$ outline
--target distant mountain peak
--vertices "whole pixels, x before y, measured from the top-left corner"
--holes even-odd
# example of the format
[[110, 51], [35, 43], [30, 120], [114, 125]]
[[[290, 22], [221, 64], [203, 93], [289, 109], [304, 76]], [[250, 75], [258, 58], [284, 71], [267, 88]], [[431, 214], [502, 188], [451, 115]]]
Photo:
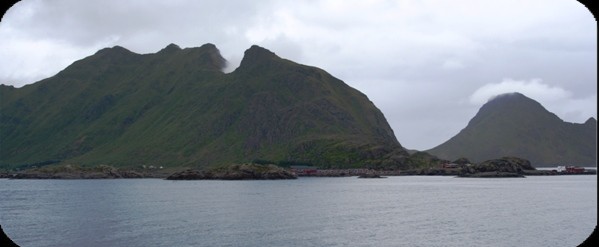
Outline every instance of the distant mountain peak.
[[276, 56], [275, 53], [274, 53], [267, 49], [257, 45], [252, 45], [250, 48], [245, 51], [245, 55], [248, 55], [253, 54], [251, 55], [260, 54], [265, 54], [271, 56]]
[[490, 113], [492, 114], [496, 114], [499, 112], [512, 112], [511, 108], [512, 109], [520, 109], [521, 111], [544, 112], [549, 113], [540, 103], [518, 92], [512, 92], [498, 95], [492, 98], [480, 108], [479, 113], [485, 115]]
[[490, 98], [487, 102], [487, 103], [494, 102], [503, 102], [508, 101], [523, 100], [534, 101], [523, 94], [518, 92], [512, 92], [510, 93], [506, 93], [500, 94]]
[[520, 93], [501, 94], [491, 99], [479, 109], [478, 113], [469, 121], [468, 125], [455, 136], [441, 145], [426, 151], [441, 158], [452, 160], [461, 157], [466, 157], [475, 162], [480, 162], [486, 160], [504, 156], [514, 156], [527, 159], [537, 166], [545, 166], [570, 163], [591, 166], [596, 164], [596, 121], [593, 117], [586, 121], [584, 125], [568, 123], [546, 109], [538, 102]]
[[102, 49], [95, 53], [95, 54], [99, 55], [104, 54], [116, 54], [120, 55], [127, 54], [137, 54], [121, 46], [116, 45], [111, 48], [106, 48]]
[[593, 124], [595, 125], [597, 124], [597, 120], [595, 118], [591, 117], [590, 118], [586, 120], [584, 124], [587, 125]]
[[215, 49], [218, 50], [216, 46], [217, 45], [215, 45], [211, 43], [207, 43], [203, 45], [199, 48]]
[[179, 51], [182, 49], [179, 46], [173, 43], [170, 44], [158, 52], [159, 53], [170, 53]]
[[274, 60], [281, 59], [277, 55], [269, 50], [262, 47], [256, 45], [252, 45], [251, 47], [244, 52], [244, 56], [240, 64], [240, 68], [249, 68], [256, 64], [267, 62]]
[[185, 50], [195, 49], [197, 51], [204, 52], [205, 54], [204, 56], [206, 60], [204, 60], [206, 63], [211, 65], [213, 69], [217, 70], [222, 71], [223, 68], [226, 67], [227, 63], [226, 59], [223, 58], [219, 50], [214, 44], [210, 43], [207, 43], [198, 48], [186, 48]]
[[509, 96], [516, 97], [523, 97], [528, 98], [523, 94], [519, 92], [515, 91], [513, 92], [505, 93], [496, 95], [494, 98], [501, 97], [511, 97]]

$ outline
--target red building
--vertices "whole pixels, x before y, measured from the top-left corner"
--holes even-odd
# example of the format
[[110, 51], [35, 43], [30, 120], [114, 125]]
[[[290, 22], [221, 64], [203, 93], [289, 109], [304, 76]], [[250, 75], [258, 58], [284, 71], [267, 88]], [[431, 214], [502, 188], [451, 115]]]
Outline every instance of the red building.
[[291, 171], [295, 173], [299, 176], [304, 175], [312, 175], [317, 173], [317, 169], [315, 167], [309, 166], [290, 166]]
[[585, 169], [584, 167], [570, 166], [566, 166], [566, 172], [569, 173], [579, 174], [580, 173], [584, 173]]

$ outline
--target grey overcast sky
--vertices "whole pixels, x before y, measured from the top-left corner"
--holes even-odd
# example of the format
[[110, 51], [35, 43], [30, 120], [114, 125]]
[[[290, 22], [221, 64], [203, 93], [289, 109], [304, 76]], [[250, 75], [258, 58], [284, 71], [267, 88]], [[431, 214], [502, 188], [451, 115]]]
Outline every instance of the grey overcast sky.
[[351, 86], [365, 93], [385, 115], [401, 144], [408, 149], [426, 150], [443, 143], [463, 129], [484, 103], [493, 95], [518, 91], [541, 103], [549, 110], [568, 122], [582, 123], [590, 117], [597, 118], [597, 23], [591, 12], [576, 0], [401, 0], [393, 1], [341, 0], [337, 1], [295, 0], [258, 1], [226, 0], [23, 0], [7, 10], [0, 23], [0, 83], [19, 87], [52, 76], [75, 61], [93, 54], [101, 48], [119, 45], [137, 53], [154, 53], [171, 43], [184, 47], [198, 47], [206, 43], [214, 43], [229, 62], [228, 72], [238, 66], [244, 51], [254, 44], [267, 48], [282, 57], [301, 63], [322, 68]]

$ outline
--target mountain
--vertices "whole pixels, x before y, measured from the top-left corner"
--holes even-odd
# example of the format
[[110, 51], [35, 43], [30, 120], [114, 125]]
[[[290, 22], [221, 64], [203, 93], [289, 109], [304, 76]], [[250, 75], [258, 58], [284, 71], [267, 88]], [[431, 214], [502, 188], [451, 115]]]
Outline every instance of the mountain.
[[277, 162], [281, 164], [309, 164], [325, 167], [399, 166], [406, 162], [407, 153], [396, 139], [384, 116], [365, 95], [319, 68], [299, 64], [282, 58], [262, 47], [253, 46], [246, 51], [239, 67], [228, 75], [222, 71], [227, 63], [214, 44], [206, 44], [200, 47], [183, 49], [172, 44], [154, 54], [137, 54], [119, 46], [103, 49], [90, 56], [75, 62], [54, 76], [20, 88], [0, 85], [0, 167], [9, 168], [56, 163], [83, 165], [109, 165], [120, 167], [147, 165], [171, 167], [200, 167], [256, 160]]
[[588, 119], [585, 123], [581, 124], [565, 122], [554, 114], [548, 111], [539, 103], [519, 93], [511, 93], [497, 96], [482, 106], [474, 118], [470, 120], [467, 126], [456, 135], [444, 143], [426, 152], [445, 159], [454, 160], [461, 157], [466, 157], [474, 162], [480, 162], [498, 157], [513, 156], [529, 159], [534, 166], [554, 166], [558, 164], [568, 164], [586, 166], [597, 166], [597, 121], [593, 118]]

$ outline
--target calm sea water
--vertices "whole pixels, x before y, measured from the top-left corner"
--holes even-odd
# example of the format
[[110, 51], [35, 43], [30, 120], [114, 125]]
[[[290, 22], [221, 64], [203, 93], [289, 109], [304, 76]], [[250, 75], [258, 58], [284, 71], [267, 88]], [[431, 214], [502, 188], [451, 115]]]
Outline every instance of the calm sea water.
[[589, 236], [597, 223], [597, 176], [557, 176], [489, 179], [419, 176], [405, 176], [382, 179], [359, 179], [355, 177], [331, 178], [304, 178], [280, 181], [169, 181], [157, 179], [83, 180], [16, 180], [0, 179], [0, 223], [9, 237], [22, 246], [557, 246], [576, 246]]

